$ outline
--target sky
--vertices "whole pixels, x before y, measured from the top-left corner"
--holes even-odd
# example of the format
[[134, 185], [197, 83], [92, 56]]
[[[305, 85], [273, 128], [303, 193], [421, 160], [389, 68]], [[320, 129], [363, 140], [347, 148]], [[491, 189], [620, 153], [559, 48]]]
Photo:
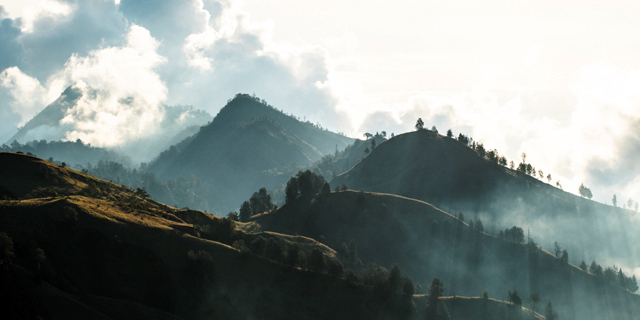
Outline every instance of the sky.
[[527, 152], [527, 161], [562, 184], [565, 190], [576, 193], [581, 182], [592, 189], [595, 200], [610, 203], [614, 192], [621, 203], [633, 198], [640, 201], [640, 162], [636, 161], [640, 150], [640, 16], [639, 1], [542, 1], [520, 0], [385, 1], [201, 0], [0, 0], [0, 140], [6, 141], [23, 125], [73, 83], [87, 93], [64, 120], [69, 141], [78, 138], [98, 146], [113, 147], [160, 128], [164, 115], [159, 105], [192, 105], [213, 115], [236, 93], [253, 93], [281, 110], [356, 138], [367, 132], [382, 131], [400, 133], [412, 130], [417, 118], [444, 133], [448, 129], [468, 135], [517, 163], [522, 152]]

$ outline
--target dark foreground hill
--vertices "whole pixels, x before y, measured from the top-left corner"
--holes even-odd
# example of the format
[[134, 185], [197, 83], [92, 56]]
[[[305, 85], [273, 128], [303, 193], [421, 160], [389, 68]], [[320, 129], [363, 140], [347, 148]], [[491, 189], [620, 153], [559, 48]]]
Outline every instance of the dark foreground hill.
[[636, 267], [640, 257], [630, 244], [639, 242], [640, 227], [632, 211], [604, 205], [571, 194], [521, 172], [505, 167], [479, 156], [477, 152], [460, 142], [428, 130], [413, 132], [399, 135], [379, 145], [367, 157], [352, 168], [331, 181], [332, 186], [345, 184], [351, 189], [396, 194], [425, 201], [452, 213], [463, 212], [467, 220], [481, 218], [488, 232], [495, 234], [500, 230], [516, 225], [524, 228], [546, 248], [552, 248], [555, 241], [568, 251], [570, 261], [577, 265], [583, 259], [588, 263], [595, 259], [608, 265], [615, 264], [629, 270]]
[[238, 208], [243, 200], [262, 187], [270, 189], [279, 187], [301, 166], [305, 166], [327, 154], [333, 153], [338, 149], [343, 149], [354, 140], [326, 130], [307, 122], [303, 122], [291, 116], [286, 115], [256, 98], [246, 95], [239, 94], [223, 108], [210, 124], [201, 128], [197, 134], [164, 152], [148, 167], [148, 171], [163, 179], [172, 179], [193, 175], [209, 184], [211, 190], [209, 204], [222, 214]]
[[[344, 256], [351, 254], [345, 245], [353, 241], [357, 246], [357, 254], [362, 260], [384, 265], [395, 263], [425, 289], [435, 276], [447, 283], [447, 293], [475, 297], [486, 289], [492, 297], [505, 298], [509, 289], [517, 289], [523, 299], [536, 292], [543, 302], [551, 301], [564, 319], [640, 319], [640, 297], [615, 285], [609, 285], [602, 276], [595, 276], [565, 262], [537, 246], [533, 241], [527, 244], [502, 240], [473, 228], [457, 218], [425, 202], [393, 195], [351, 191], [324, 193], [309, 200], [299, 199], [270, 212], [255, 216], [251, 219], [263, 229], [281, 233], [298, 234], [318, 239]], [[348, 262], [358, 259], [347, 259], [347, 267], [357, 268], [356, 264]]]
[[[384, 291], [322, 265], [336, 265], [336, 253], [330, 248], [307, 237], [259, 231], [254, 223], [242, 224], [197, 211], [175, 209], [146, 198], [144, 194], [26, 155], [0, 153], [0, 186], [4, 196], [29, 199], [0, 201], [0, 314], [3, 319], [340, 319], [424, 319], [424, 297]], [[481, 303], [459, 297], [454, 299], [442, 299], [454, 319], [485, 319], [489, 313], [496, 319], [520, 319], [540, 316], [506, 303], [489, 299]], [[298, 259], [292, 260], [292, 252], [297, 252]], [[40, 192], [50, 192], [49, 196], [42, 196]]]

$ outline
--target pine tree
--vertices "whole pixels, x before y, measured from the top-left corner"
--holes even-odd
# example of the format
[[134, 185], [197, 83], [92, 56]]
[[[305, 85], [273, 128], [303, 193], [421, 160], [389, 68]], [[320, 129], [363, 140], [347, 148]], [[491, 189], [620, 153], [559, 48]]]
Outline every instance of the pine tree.
[[545, 309], [545, 319], [548, 320], [556, 320], [558, 319], [558, 315], [556, 311], [554, 311], [552, 305], [550, 301], [549, 301]]

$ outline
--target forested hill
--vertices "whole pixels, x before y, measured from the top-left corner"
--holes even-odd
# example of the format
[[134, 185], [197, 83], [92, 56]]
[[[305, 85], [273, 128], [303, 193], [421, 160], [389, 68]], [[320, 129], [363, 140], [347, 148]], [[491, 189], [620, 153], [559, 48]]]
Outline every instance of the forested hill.
[[209, 184], [211, 191], [209, 203], [218, 213], [224, 214], [239, 207], [240, 203], [261, 187], [278, 188], [301, 167], [320, 159], [323, 155], [344, 149], [353, 139], [331, 132], [309, 122], [303, 122], [268, 105], [263, 101], [249, 95], [239, 94], [223, 108], [210, 124], [205, 126], [194, 136], [168, 149], [149, 165], [148, 170], [163, 179], [171, 179], [193, 175]]
[[609, 264], [615, 264], [626, 269], [638, 267], [638, 252], [630, 243], [638, 243], [639, 225], [633, 217], [635, 212], [601, 204], [569, 193], [520, 171], [511, 169], [485, 154], [481, 156], [477, 150], [469, 146], [466, 140], [460, 141], [429, 130], [420, 130], [396, 136], [378, 145], [370, 154], [348, 171], [334, 178], [331, 182], [332, 186], [345, 184], [351, 189], [395, 194], [426, 201], [452, 213], [462, 212], [469, 219], [481, 219], [493, 229], [486, 230], [496, 235], [499, 230], [516, 225], [528, 229], [533, 237], [540, 240], [542, 246], [551, 249], [556, 241], [568, 251], [571, 262], [577, 265], [583, 259], [588, 263], [594, 259]]

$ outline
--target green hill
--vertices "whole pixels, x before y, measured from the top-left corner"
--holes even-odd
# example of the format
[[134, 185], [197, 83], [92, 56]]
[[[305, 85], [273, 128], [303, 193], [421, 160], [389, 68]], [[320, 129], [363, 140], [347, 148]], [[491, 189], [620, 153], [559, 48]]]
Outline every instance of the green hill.
[[209, 204], [221, 214], [237, 209], [243, 200], [261, 187], [278, 188], [301, 166], [305, 166], [327, 154], [332, 153], [347, 146], [354, 140], [331, 132], [307, 122], [302, 122], [277, 110], [254, 97], [239, 94], [223, 108], [210, 124], [203, 127], [195, 136], [176, 145], [164, 152], [146, 169], [163, 179], [173, 179], [193, 175], [210, 185], [211, 190]]
[[[607, 284], [604, 278], [591, 275], [570, 264], [564, 264], [555, 256], [533, 244], [508, 242], [472, 228], [463, 221], [425, 202], [394, 195], [351, 191], [342, 191], [319, 195], [309, 200], [302, 199], [269, 212], [252, 217], [252, 221], [259, 224], [263, 230], [269, 230], [280, 233], [298, 234], [318, 239], [344, 256], [343, 243], [356, 242], [358, 256], [363, 260], [387, 266], [395, 263], [425, 289], [434, 277], [442, 279], [447, 286], [447, 293], [465, 296], [477, 296], [484, 290], [497, 297], [505, 297], [509, 289], [517, 289], [525, 297], [535, 292], [545, 301], [551, 300], [563, 319], [635, 319], [640, 309], [640, 297], [616, 286]], [[345, 266], [355, 268], [347, 259]]]
[[501, 230], [516, 225], [524, 228], [546, 248], [552, 248], [555, 241], [568, 251], [570, 260], [577, 265], [583, 259], [588, 263], [593, 260], [621, 266], [627, 270], [637, 267], [638, 252], [633, 243], [639, 243], [640, 227], [632, 211], [605, 205], [573, 195], [519, 171], [510, 169], [479, 156], [477, 152], [464, 144], [428, 130], [421, 130], [400, 135], [382, 143], [365, 158], [348, 171], [334, 178], [331, 182], [332, 187], [344, 183], [351, 189], [396, 194], [425, 201], [452, 213], [463, 212], [467, 220], [481, 218], [487, 231], [496, 234]]

